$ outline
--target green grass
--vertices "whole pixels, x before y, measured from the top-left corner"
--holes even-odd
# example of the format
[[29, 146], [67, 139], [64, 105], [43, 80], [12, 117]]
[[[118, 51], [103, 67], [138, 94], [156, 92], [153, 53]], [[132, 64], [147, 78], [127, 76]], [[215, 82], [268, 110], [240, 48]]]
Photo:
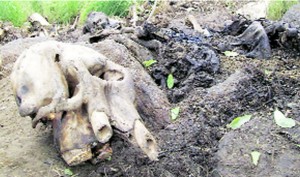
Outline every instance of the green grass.
[[36, 4], [35, 11], [41, 14], [49, 20], [49, 22], [53, 23], [54, 22], [58, 23], [62, 23], [66, 24], [72, 22], [70, 21], [76, 17], [83, 6], [83, 2], [75, 1], [41, 1], [39, 2], [34, 2], [38, 4]]
[[40, 14], [48, 19], [50, 23], [54, 23], [67, 24], [71, 22], [78, 15], [80, 15], [80, 21], [82, 25], [85, 21], [87, 16], [91, 11], [101, 11], [111, 16], [120, 16], [122, 17], [127, 15], [129, 8], [132, 4], [132, 0], [122, 1], [61, 1], [57, 1], [54, 0], [50, 1], [0, 1], [0, 21], [8, 21], [12, 22], [16, 26], [22, 26], [27, 19], [32, 13], [36, 12]]
[[115, 15], [113, 16], [118, 16], [123, 17], [127, 15], [129, 10], [129, 8], [132, 4], [132, 1], [130, 0], [126, 0], [128, 1], [99, 1], [89, 2], [85, 4], [81, 11], [80, 19], [80, 23], [83, 23], [91, 11], [101, 11], [110, 16]]
[[0, 20], [3, 21], [10, 21], [16, 26], [20, 26], [27, 20], [28, 16], [29, 13], [30, 15], [31, 4], [27, 2], [6, 1], [5, 1], [0, 1]]
[[293, 5], [298, 3], [298, 0], [272, 0], [269, 5], [268, 8], [267, 13], [267, 17], [272, 20], [277, 20], [281, 19], [281, 18], [288, 9]]

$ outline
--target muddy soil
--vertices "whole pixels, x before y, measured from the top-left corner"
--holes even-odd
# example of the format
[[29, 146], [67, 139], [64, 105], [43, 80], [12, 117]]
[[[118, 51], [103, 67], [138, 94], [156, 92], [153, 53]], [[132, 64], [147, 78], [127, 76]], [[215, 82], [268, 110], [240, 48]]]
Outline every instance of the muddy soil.
[[[178, 119], [162, 127], [159, 121], [151, 116], [143, 119], [158, 141], [160, 148], [159, 161], [151, 162], [139, 149], [115, 135], [110, 142], [114, 152], [112, 158], [93, 166], [90, 162], [74, 167], [68, 167], [63, 161], [54, 145], [51, 127], [46, 128], [41, 125], [35, 129], [31, 129], [31, 121], [29, 117], [23, 118], [19, 116], [8, 77], [13, 63], [21, 52], [33, 44], [48, 39], [42, 38], [33, 39], [21, 39], [1, 46], [0, 51], [3, 62], [1, 69], [0, 92], [0, 176], [50, 176], [69, 176], [64, 173], [65, 168], [70, 168], [76, 176], [84, 177], [117, 176], [216, 176], [230, 177], [283, 176], [297, 177], [300, 173], [300, 147], [300, 128], [299, 123], [294, 127], [289, 129], [277, 127], [273, 119], [273, 113], [276, 108], [295, 120], [300, 121], [300, 60], [296, 54], [292, 56], [281, 49], [273, 50], [271, 59], [251, 59], [243, 56], [227, 57], [218, 52], [220, 63], [218, 71], [204, 73], [206, 77], [212, 78], [207, 84], [189, 85], [190, 89], [180, 99], [176, 99], [173, 92], [157, 81], [153, 75], [154, 70], [148, 68], [150, 82], [156, 83], [169, 99], [173, 107], [180, 106], [180, 114]], [[218, 30], [224, 26], [224, 22], [231, 19], [231, 9], [226, 4], [212, 3], [204, 9], [201, 3], [176, 4], [163, 15], [159, 14], [156, 18], [156, 26], [175, 28], [186, 31], [192, 26], [186, 22], [186, 14], [192, 14], [196, 17], [204, 16], [207, 18], [198, 18], [201, 25]], [[136, 55], [131, 48], [111, 40], [90, 44], [83, 43], [84, 38], [80, 38], [78, 31], [67, 36], [62, 36], [57, 39], [68, 42], [79, 42], [95, 49], [122, 65], [130, 67], [123, 62], [127, 59], [141, 61], [145, 55], [141, 56]], [[239, 129], [233, 130], [226, 127], [234, 118], [246, 114], [251, 114], [253, 118]], [[177, 59], [172, 50], [166, 50], [167, 57], [163, 57], [153, 69], [163, 67]], [[257, 166], [253, 165], [250, 154], [253, 151], [259, 151], [261, 155]], [[142, 65], [136, 65], [130, 70], [136, 74]], [[178, 72], [175, 77], [186, 78], [186, 72]], [[185, 86], [178, 83], [174, 89], [180, 89]], [[154, 56], [156, 51], [149, 51]], [[175, 16], [174, 11], [180, 12]], [[140, 48], [147, 52], [147, 48]]]

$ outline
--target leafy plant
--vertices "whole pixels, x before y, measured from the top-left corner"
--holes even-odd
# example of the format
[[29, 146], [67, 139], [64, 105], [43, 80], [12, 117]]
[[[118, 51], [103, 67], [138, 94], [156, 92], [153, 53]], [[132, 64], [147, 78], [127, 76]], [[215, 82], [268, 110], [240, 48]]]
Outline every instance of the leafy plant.
[[290, 118], [286, 118], [286, 117], [282, 112], [277, 109], [274, 112], [274, 117], [275, 121], [278, 126], [286, 128], [290, 128], [294, 126], [295, 126], [296, 123], [295, 120], [294, 120]]
[[243, 115], [245, 116], [238, 117], [234, 119], [231, 123], [227, 125], [229, 128], [235, 129], [240, 128], [243, 124], [247, 122], [251, 119], [252, 115]]
[[169, 74], [167, 78], [167, 86], [170, 90], [171, 89], [174, 87], [174, 78], [172, 74]]
[[258, 164], [258, 163], [261, 153], [257, 151], [253, 151], [254, 152], [251, 152], [252, 162], [256, 167]]
[[180, 111], [180, 107], [176, 107], [172, 109], [171, 112], [171, 120], [176, 120], [178, 117]]
[[64, 174], [70, 176], [74, 175], [73, 174], [73, 173], [69, 168], [65, 168], [64, 170]]
[[225, 56], [232, 57], [234, 57], [240, 55], [236, 52], [232, 51], [227, 51], [223, 52]]
[[157, 63], [157, 61], [153, 59], [149, 59], [151, 60], [144, 61], [143, 64], [145, 68], [147, 68], [151, 66], [156, 63]]

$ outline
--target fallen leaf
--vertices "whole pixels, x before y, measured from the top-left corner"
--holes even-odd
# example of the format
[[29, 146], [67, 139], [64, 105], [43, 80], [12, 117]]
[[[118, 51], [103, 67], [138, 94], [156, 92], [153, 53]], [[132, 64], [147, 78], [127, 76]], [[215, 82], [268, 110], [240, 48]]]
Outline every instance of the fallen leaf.
[[233, 57], [240, 55], [236, 52], [230, 51], [229, 51], [222, 52], [226, 55], [224, 56]]
[[73, 172], [68, 168], [67, 167], [64, 171], [64, 174], [67, 175], [72, 176], [73, 174]]
[[112, 159], [112, 156], [110, 156], [106, 159], [109, 161], [113, 160]]
[[176, 107], [172, 109], [171, 112], [171, 120], [176, 120], [178, 116], [180, 111], [180, 107]]
[[253, 115], [243, 115], [245, 116], [238, 117], [233, 120], [228, 126], [230, 128], [235, 129], [239, 128], [245, 123], [249, 121], [252, 116]]
[[149, 67], [154, 64], [158, 62], [157, 61], [153, 59], [148, 60], [143, 62], [144, 67], [148, 68]]
[[253, 151], [254, 152], [251, 152], [252, 162], [256, 167], [258, 164], [258, 163], [261, 153], [257, 151]]
[[265, 71], [264, 69], [264, 74], [268, 76], [273, 73], [272, 72], [272, 71], [266, 69]]
[[172, 74], [169, 74], [167, 78], [167, 87], [170, 89], [172, 89], [174, 85], [174, 78]]
[[295, 120], [294, 120], [290, 118], [286, 118], [284, 114], [282, 112], [277, 109], [274, 112], [274, 117], [275, 121], [278, 126], [286, 128], [290, 128], [296, 125], [296, 124]]

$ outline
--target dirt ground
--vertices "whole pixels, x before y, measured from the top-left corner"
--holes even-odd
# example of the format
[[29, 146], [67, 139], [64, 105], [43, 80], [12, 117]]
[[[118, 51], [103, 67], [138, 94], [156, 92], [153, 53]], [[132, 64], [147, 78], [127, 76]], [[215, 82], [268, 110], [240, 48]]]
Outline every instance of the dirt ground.
[[[219, 71], [215, 73], [204, 73], [205, 78], [212, 78], [207, 84], [198, 86], [192, 85], [180, 100], [172, 100], [174, 94], [154, 79], [155, 71], [177, 59], [170, 51], [165, 53], [165, 61], [161, 60], [151, 70], [147, 70], [160, 89], [164, 91], [172, 103], [171, 107], [180, 106], [180, 114], [178, 119], [163, 127], [157, 125], [157, 120], [149, 118], [144, 120], [158, 142], [160, 148], [159, 161], [151, 162], [139, 149], [115, 135], [111, 141], [113, 155], [111, 159], [95, 165], [88, 162], [79, 166], [69, 167], [64, 163], [59, 153], [54, 145], [51, 127], [46, 128], [40, 125], [35, 129], [31, 129], [31, 119], [27, 117], [23, 118], [19, 115], [8, 76], [11, 66], [20, 53], [33, 44], [48, 39], [42, 38], [23, 39], [2, 45], [0, 49], [3, 65], [1, 69], [0, 94], [0, 176], [6, 177], [41, 176], [69, 176], [63, 172], [67, 168], [71, 169], [75, 176], [85, 177], [116, 176], [162, 176], [166, 177], [179, 176], [248, 177], [266, 176], [279, 177], [296, 177], [300, 175], [300, 155], [299, 151], [300, 137], [300, 61], [298, 53], [293, 53], [280, 49], [273, 49], [272, 59], [251, 59], [243, 56], [227, 57], [219, 52], [220, 62]], [[231, 8], [221, 4], [213, 3], [205, 9], [201, 8], [201, 4], [191, 3], [187, 5], [177, 5], [176, 9], [180, 12], [174, 18], [174, 9], [163, 15], [157, 15], [158, 25], [173, 27], [183, 30], [187, 29], [185, 16], [189, 13], [199, 17], [204, 13], [206, 18], [199, 18], [199, 23], [206, 27], [217, 29], [221, 28], [226, 20], [231, 20]], [[105, 54], [114, 61], [126, 66], [122, 60], [142, 57], [133, 53], [131, 48], [112, 41], [100, 41], [102, 42], [87, 45]], [[273, 119], [273, 112], [277, 108], [288, 116], [298, 121], [296, 126], [292, 128], [281, 128], [276, 125]], [[252, 119], [240, 128], [233, 131], [226, 127], [234, 118], [246, 114], [252, 114]], [[261, 155], [257, 166], [253, 165], [250, 154], [253, 151], [259, 151]], [[178, 83], [174, 88], [179, 90], [186, 85]], [[78, 36], [73, 37], [65, 41], [76, 41]], [[111, 49], [115, 51], [110, 54]], [[154, 56], [155, 51], [151, 51]], [[182, 72], [182, 76], [186, 73]]]

